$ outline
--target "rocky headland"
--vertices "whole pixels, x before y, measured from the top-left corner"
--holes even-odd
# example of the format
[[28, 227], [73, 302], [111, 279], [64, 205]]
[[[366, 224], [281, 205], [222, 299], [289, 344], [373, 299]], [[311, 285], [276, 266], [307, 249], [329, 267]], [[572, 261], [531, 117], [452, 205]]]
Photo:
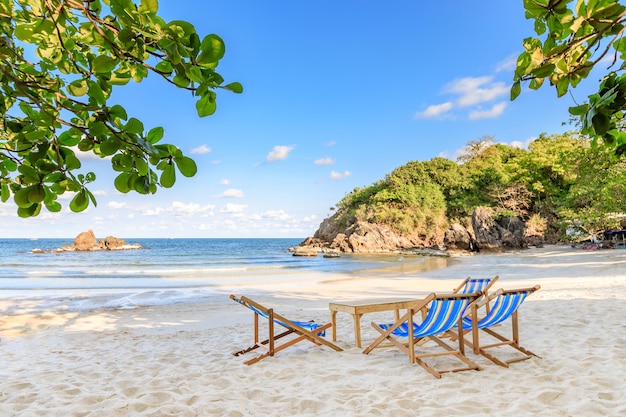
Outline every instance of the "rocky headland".
[[471, 225], [466, 226], [455, 223], [434, 237], [428, 238], [416, 233], [401, 233], [388, 224], [381, 224], [353, 219], [346, 224], [339, 220], [339, 215], [332, 216], [324, 220], [313, 236], [307, 238], [291, 250], [295, 256], [315, 256], [319, 253], [410, 253], [422, 255], [439, 256], [460, 255], [483, 251], [495, 252], [541, 245], [544, 237], [526, 235], [525, 223], [517, 217], [504, 217], [496, 218], [493, 211], [486, 207], [477, 207], [471, 216]]

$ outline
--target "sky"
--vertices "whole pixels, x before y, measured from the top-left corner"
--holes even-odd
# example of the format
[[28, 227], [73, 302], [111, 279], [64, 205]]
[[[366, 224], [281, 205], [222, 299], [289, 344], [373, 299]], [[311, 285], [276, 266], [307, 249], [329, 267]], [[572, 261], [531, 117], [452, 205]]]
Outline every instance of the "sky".
[[532, 22], [525, 19], [522, 1], [487, 0], [476, 2], [443, 0], [434, 2], [400, 0], [391, 2], [346, 0], [342, 1], [160, 0], [159, 15], [167, 21], [184, 20], [193, 24], [201, 37], [214, 32], [224, 39], [227, 51], [217, 70], [227, 82], [239, 81], [245, 88], [242, 94], [218, 90], [217, 113], [204, 119], [197, 116], [194, 97], [151, 74], [143, 83], [125, 85], [115, 90], [109, 103], [124, 105], [130, 117], [139, 118], [148, 129], [161, 125], [165, 130], [164, 143], [173, 143], [196, 161], [199, 173], [190, 179], [179, 175], [173, 189], [159, 189], [155, 195], [121, 194], [115, 190], [110, 160], [85, 158], [81, 172], [95, 172], [97, 179], [90, 187], [99, 204], [79, 214], [69, 211], [70, 196], [60, 201], [64, 207], [60, 213], [43, 212], [36, 218], [20, 219], [13, 202], [0, 203], [1, 238], [73, 238], [82, 231], [93, 230], [97, 237], [140, 238], [304, 238], [312, 235], [340, 200], [356, 188], [369, 186], [397, 167], [414, 160], [425, 161], [438, 156], [455, 160], [467, 142], [489, 136], [498, 142], [524, 147], [538, 135], [567, 132], [568, 107], [582, 102], [597, 86], [599, 76], [591, 76], [570, 94], [558, 100], [555, 90], [546, 85], [539, 91], [524, 90], [513, 103], [508, 99], [514, 68], [524, 38], [534, 35]]

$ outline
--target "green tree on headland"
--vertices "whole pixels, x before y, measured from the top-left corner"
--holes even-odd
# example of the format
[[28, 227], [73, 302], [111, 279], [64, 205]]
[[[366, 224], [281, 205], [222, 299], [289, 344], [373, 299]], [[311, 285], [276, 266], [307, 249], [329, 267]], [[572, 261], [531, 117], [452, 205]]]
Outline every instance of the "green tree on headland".
[[626, 40], [624, 33], [626, 18], [626, 7], [616, 0], [524, 0], [526, 18], [534, 20], [534, 29], [539, 38], [530, 37], [523, 40], [524, 51], [518, 57], [511, 94], [512, 101], [520, 94], [522, 82], [528, 82], [530, 89], [539, 89], [546, 80], [555, 88], [559, 97], [565, 95], [569, 89], [578, 85], [599, 62], [606, 63], [610, 71], [601, 81], [598, 92], [588, 96], [588, 102], [569, 108], [570, 113], [579, 120], [582, 134], [591, 137], [595, 144], [598, 140], [611, 147], [617, 155], [626, 153], [626, 133], [624, 129], [624, 112], [626, 108], [626, 78], [624, 60], [626, 53]]
[[151, 73], [163, 78], [164, 82], [191, 92], [196, 99], [197, 114], [202, 118], [216, 111], [216, 89], [224, 89], [240, 93], [243, 87], [238, 83], [224, 84], [224, 79], [215, 70], [225, 51], [224, 41], [217, 35], [199, 36], [192, 24], [182, 21], [165, 22], [158, 14], [158, 0], [142, 0], [137, 4], [130, 0], [0, 0], [0, 160], [0, 198], [5, 203], [12, 195], [20, 217], [37, 216], [43, 207], [52, 212], [62, 209], [57, 197], [67, 192], [75, 193], [69, 207], [78, 213], [97, 201], [87, 187], [95, 178], [94, 173], [78, 174], [81, 163], [75, 151], [91, 152], [102, 158], [110, 157], [113, 170], [119, 173], [113, 183], [119, 192], [155, 193], [159, 187], [172, 187], [176, 179], [176, 171], [185, 176], [194, 176], [197, 170], [196, 164], [173, 145], [160, 142], [164, 133], [161, 127], [146, 128], [140, 120], [128, 115], [124, 107], [109, 102], [113, 87], [141, 81]]
[[345, 227], [360, 222], [385, 224], [403, 234], [418, 234], [426, 241], [434, 241], [436, 236], [441, 236], [450, 223], [469, 224], [471, 215], [478, 205], [492, 208], [497, 217], [517, 217], [531, 225], [547, 225], [548, 231], [554, 238], [563, 237], [565, 230], [574, 224], [592, 234], [619, 227], [621, 217], [626, 211], [626, 162], [614, 156], [609, 148], [591, 146], [590, 140], [573, 132], [560, 135], [542, 135], [530, 144], [528, 150], [494, 143], [490, 137], [470, 142], [459, 163], [441, 158], [435, 158], [429, 161], [411, 161], [387, 174], [385, 178], [368, 187], [355, 189], [338, 203], [333, 219]]

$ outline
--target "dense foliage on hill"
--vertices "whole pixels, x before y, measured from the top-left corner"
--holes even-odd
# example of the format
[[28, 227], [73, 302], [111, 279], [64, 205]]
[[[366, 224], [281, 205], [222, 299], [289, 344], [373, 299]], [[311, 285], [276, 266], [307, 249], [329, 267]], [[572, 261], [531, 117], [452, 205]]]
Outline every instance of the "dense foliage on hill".
[[356, 188], [337, 204], [333, 220], [344, 227], [357, 222], [384, 224], [402, 234], [417, 233], [427, 241], [443, 235], [443, 231], [453, 222], [468, 226], [472, 212], [479, 206], [491, 207], [497, 217], [517, 217], [526, 222], [526, 234], [546, 236], [550, 240], [563, 238], [568, 227], [575, 225], [592, 234], [620, 227], [620, 214], [626, 213], [626, 161], [614, 155], [608, 147], [592, 145], [589, 140], [573, 132], [560, 135], [542, 135], [530, 143], [527, 150], [502, 144], [497, 144], [489, 137], [470, 142], [456, 162], [439, 157], [426, 161], [412, 161], [394, 170], [383, 179], [365, 188]]

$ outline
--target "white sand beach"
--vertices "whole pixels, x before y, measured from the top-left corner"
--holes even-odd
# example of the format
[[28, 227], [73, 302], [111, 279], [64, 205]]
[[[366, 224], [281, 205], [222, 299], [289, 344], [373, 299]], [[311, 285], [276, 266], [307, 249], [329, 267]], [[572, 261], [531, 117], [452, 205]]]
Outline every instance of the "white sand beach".
[[[455, 258], [450, 266], [418, 274], [381, 279], [374, 277], [357, 279], [319, 274], [305, 274], [300, 280], [218, 288], [221, 293], [202, 302], [124, 309], [32, 313], [27, 301], [15, 306], [15, 300], [0, 300], [0, 311], [11, 311], [0, 318], [0, 416], [109, 416], [460, 416], [626, 416], [626, 250], [587, 251], [563, 246], [550, 246], [545, 248]], [[430, 292], [449, 292], [467, 276], [480, 277], [499, 275], [495, 288], [514, 288], [541, 285], [541, 290], [529, 297], [519, 310], [521, 345], [541, 356], [502, 368], [468, 351], [468, 357], [480, 364], [484, 370], [445, 374], [438, 380], [416, 365], [410, 365], [400, 350], [378, 349], [366, 356], [354, 344], [352, 316], [339, 312], [337, 329], [340, 352], [303, 342], [249, 367], [242, 362], [255, 353], [237, 357], [231, 354], [252, 343], [252, 312], [229, 299], [228, 294], [246, 295], [294, 320], [329, 321], [328, 303], [373, 299], [386, 300], [420, 298]], [[393, 312], [365, 315], [362, 320], [363, 344], [368, 345], [376, 336], [369, 321], [389, 321]], [[445, 368], [446, 361], [454, 361], [448, 357], [439, 359]]]

